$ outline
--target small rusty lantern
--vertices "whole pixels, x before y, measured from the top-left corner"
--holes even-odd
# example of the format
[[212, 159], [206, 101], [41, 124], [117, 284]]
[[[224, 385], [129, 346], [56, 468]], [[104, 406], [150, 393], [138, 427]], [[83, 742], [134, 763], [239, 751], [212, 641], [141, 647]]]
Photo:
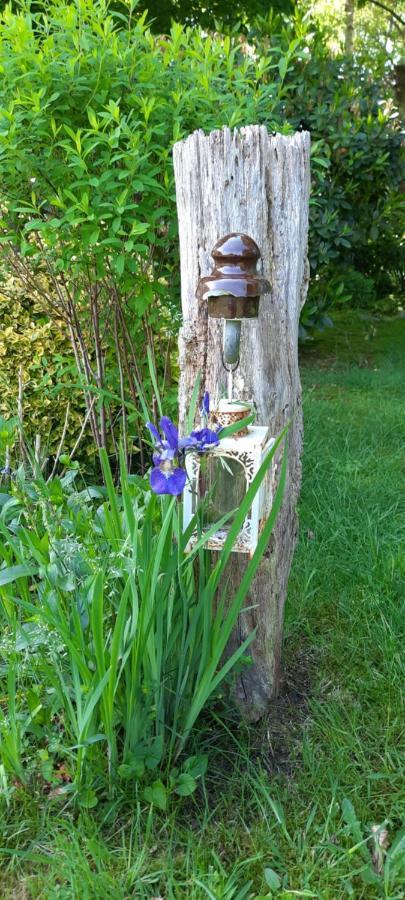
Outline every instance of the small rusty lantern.
[[200, 279], [197, 288], [196, 295], [199, 300], [208, 302], [208, 316], [225, 319], [223, 350], [223, 361], [225, 365], [238, 365], [241, 325], [241, 319], [258, 318], [260, 296], [270, 291], [270, 283], [256, 272], [257, 263], [260, 258], [260, 251], [254, 240], [244, 233], [230, 233], [216, 243], [211, 254], [214, 260], [214, 267], [211, 274]]
[[[242, 319], [258, 318], [260, 296], [270, 291], [270, 283], [255, 271], [261, 253], [253, 239], [242, 233], [231, 233], [217, 242], [211, 252], [215, 264], [211, 275], [201, 278], [195, 295], [202, 302], [207, 302], [209, 317], [225, 320], [222, 353], [222, 362], [228, 374], [228, 397], [219, 399], [216, 409], [211, 411], [211, 423], [224, 427], [243, 422], [252, 410], [251, 404], [233, 399], [233, 374], [239, 363], [239, 351]], [[212, 448], [203, 462], [200, 453], [191, 451], [186, 457], [187, 480], [184, 492], [184, 529], [188, 529], [196, 514], [199, 500], [207, 499], [203, 510], [202, 529], [211, 532], [206, 544], [208, 549], [220, 551], [225, 544], [235, 511], [239, 508], [263, 461], [274, 443], [267, 426], [245, 425], [235, 433], [221, 439], [218, 445]], [[253, 555], [264, 521], [265, 489], [263, 483], [253, 501], [238, 536], [231, 551]], [[212, 534], [212, 527], [227, 512], [231, 519], [221, 528]], [[196, 529], [189, 539], [187, 549], [191, 549], [201, 536]]]

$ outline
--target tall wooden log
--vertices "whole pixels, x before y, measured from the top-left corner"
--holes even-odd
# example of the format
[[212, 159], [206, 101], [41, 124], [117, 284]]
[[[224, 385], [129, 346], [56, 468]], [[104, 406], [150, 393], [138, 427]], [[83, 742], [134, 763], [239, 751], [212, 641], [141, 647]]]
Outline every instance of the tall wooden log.
[[[240, 365], [234, 377], [234, 398], [254, 401], [257, 409], [257, 423], [269, 425], [271, 434], [276, 435], [291, 421], [288, 444], [288, 479], [282, 508], [268, 549], [250, 591], [246, 604], [250, 609], [241, 614], [233, 642], [242, 641], [253, 628], [258, 628], [251, 652], [253, 663], [243, 671], [236, 689], [236, 698], [244, 714], [251, 720], [259, 719], [279, 689], [284, 608], [289, 573], [297, 535], [297, 506], [301, 477], [302, 422], [301, 391], [298, 364], [298, 328], [300, 311], [306, 296], [308, 280], [307, 245], [310, 173], [310, 136], [305, 132], [286, 137], [281, 135], [271, 136], [264, 126], [249, 126], [232, 132], [228, 128], [206, 135], [199, 130], [174, 146], [174, 163], [179, 227], [183, 324], [179, 340], [180, 362], [180, 427], [184, 421], [198, 373], [202, 374], [202, 388], [209, 390], [213, 402], [226, 394], [227, 378], [221, 359], [223, 322], [207, 317], [207, 305], [196, 301], [196, 288], [200, 277], [209, 274], [212, 268], [211, 251], [216, 241], [230, 232], [244, 232], [254, 239], [260, 248], [262, 273], [272, 284], [271, 293], [261, 298], [259, 320], [244, 320], [242, 327]], [[231, 566], [230, 590], [239, 583], [246, 564], [244, 555], [233, 554]]]

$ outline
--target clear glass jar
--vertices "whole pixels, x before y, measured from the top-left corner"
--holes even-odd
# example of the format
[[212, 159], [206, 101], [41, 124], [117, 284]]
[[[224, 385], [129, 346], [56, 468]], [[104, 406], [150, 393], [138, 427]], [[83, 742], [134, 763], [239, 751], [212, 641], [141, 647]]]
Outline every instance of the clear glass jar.
[[[246, 479], [243, 467], [237, 459], [230, 457], [213, 456], [205, 459], [200, 471], [200, 478], [199, 491], [201, 497], [206, 497], [206, 504], [204, 519], [206, 525], [214, 524], [226, 513], [238, 510], [246, 492]], [[232, 516], [226, 523], [227, 529], [233, 520]]]

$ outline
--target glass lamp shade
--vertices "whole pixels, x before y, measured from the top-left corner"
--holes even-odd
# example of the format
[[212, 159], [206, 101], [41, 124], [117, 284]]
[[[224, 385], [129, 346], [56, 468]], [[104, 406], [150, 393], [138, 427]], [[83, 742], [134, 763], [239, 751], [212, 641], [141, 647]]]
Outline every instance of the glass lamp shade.
[[[212, 525], [226, 513], [234, 511], [239, 508], [247, 489], [247, 485], [245, 471], [242, 463], [235, 457], [224, 457], [212, 454], [207, 456], [200, 467], [199, 480], [199, 491], [200, 497], [206, 497], [206, 504], [205, 520], [208, 525]], [[233, 515], [227, 524], [231, 524], [233, 520]]]
[[[186, 464], [188, 478], [184, 494], [184, 530], [188, 527], [200, 501], [205, 501], [202, 507], [202, 529], [207, 530], [228, 512], [237, 511], [264, 458], [274, 443], [274, 438], [269, 438], [267, 426], [250, 426], [245, 434], [225, 439], [205, 456], [201, 457], [196, 453], [187, 453]], [[248, 512], [232, 551], [252, 555], [257, 544], [265, 511], [264, 506], [264, 495], [268, 500], [269, 482], [265, 490], [266, 478], [258, 491]], [[223, 528], [211, 535], [206, 545], [208, 549], [219, 551], [223, 546], [233, 519], [232, 515]], [[188, 549], [191, 549], [197, 538], [196, 531], [189, 540]]]

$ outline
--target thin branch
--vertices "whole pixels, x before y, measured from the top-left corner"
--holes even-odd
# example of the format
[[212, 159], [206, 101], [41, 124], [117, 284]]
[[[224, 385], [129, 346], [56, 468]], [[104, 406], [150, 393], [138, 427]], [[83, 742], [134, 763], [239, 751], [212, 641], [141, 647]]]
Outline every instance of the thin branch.
[[40, 464], [41, 448], [41, 436], [38, 432], [35, 436], [34, 458], [36, 463], [39, 467]]
[[106, 414], [105, 403], [101, 396], [104, 385], [104, 362], [100, 334], [100, 327], [98, 301], [98, 296], [99, 292], [96, 285], [91, 285], [91, 280], [89, 275], [89, 285], [90, 307], [96, 363], [96, 381], [100, 394], [101, 399], [99, 411], [101, 442], [102, 447], [106, 447], [107, 440], [106, 429]]
[[23, 435], [23, 394], [24, 390], [23, 379], [23, 367], [20, 365], [18, 373], [18, 386], [17, 409], [17, 414], [19, 421], [19, 428], [20, 444], [21, 458], [23, 462], [26, 461], [27, 455], [26, 448]]
[[405, 20], [401, 18], [401, 16], [383, 3], [378, 0], [368, 0], [368, 2], [383, 9], [399, 23], [401, 27], [405, 28]]
[[94, 395], [90, 403], [84, 418], [79, 435], [73, 448], [70, 454], [69, 454], [71, 458], [73, 458], [83, 437], [86, 425], [91, 415], [95, 401], [96, 401], [96, 396]]
[[70, 402], [68, 401], [66, 409], [66, 412], [64, 424], [59, 444], [56, 453], [53, 467], [50, 475], [48, 481], [52, 480], [56, 472], [59, 461], [62, 451], [67, 431], [68, 421], [70, 409]]
[[164, 392], [166, 385], [166, 378], [170, 384], [171, 382], [171, 336], [169, 333], [165, 357], [162, 389]]
[[118, 311], [116, 308], [114, 322], [114, 336], [117, 362], [119, 371], [120, 390], [121, 402], [122, 424], [123, 444], [126, 466], [128, 466], [128, 450], [127, 419], [125, 397], [124, 375], [123, 370], [118, 333]]
[[[117, 305], [116, 314], [121, 326], [122, 338], [122, 342], [119, 347], [120, 351], [122, 351], [122, 359], [125, 370], [127, 376], [128, 384], [134, 406], [137, 410], [139, 399], [134, 383], [127, 351], [125, 333], [124, 329], [125, 321], [119, 305]], [[140, 458], [142, 471], [144, 471], [145, 463], [142, 436], [138, 418], [135, 420], [135, 427], [138, 435]]]

